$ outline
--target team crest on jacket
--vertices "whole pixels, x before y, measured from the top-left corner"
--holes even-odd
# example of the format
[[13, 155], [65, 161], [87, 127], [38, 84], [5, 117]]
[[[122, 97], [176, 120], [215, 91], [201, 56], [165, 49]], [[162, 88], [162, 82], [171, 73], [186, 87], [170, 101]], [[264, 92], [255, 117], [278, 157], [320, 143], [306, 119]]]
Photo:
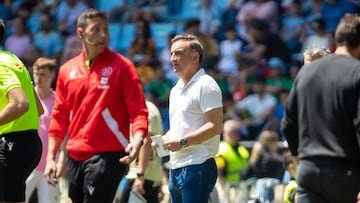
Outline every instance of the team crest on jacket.
[[112, 73], [113, 72], [113, 68], [110, 66], [106, 66], [108, 67], [104, 67], [102, 70], [102, 76], [105, 77], [110, 76]]
[[109, 77], [112, 73], [113, 72], [113, 68], [110, 66], [106, 66], [108, 67], [104, 67], [101, 72], [102, 76], [100, 80], [100, 86], [99, 84], [98, 89], [108, 89], [109, 87], [108, 83], [109, 79]]

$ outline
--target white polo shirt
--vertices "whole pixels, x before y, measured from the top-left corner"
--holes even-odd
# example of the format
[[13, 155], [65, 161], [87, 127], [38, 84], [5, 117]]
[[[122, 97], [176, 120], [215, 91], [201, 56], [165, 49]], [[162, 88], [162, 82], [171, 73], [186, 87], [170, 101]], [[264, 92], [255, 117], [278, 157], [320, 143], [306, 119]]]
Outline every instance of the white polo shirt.
[[[192, 78], [189, 83], [185, 86], [182, 80], [180, 79], [171, 91], [170, 95], [169, 104], [170, 128], [170, 139], [180, 139], [189, 133], [196, 130], [206, 123], [204, 116], [204, 113], [217, 108], [222, 107], [222, 96], [220, 88], [214, 79], [205, 73], [204, 69], [200, 69]], [[215, 157], [218, 150], [220, 139], [220, 135], [216, 135], [210, 139], [200, 144], [192, 145], [175, 152], [170, 152], [170, 165], [171, 169], [175, 169], [190, 165], [199, 164], [205, 162], [207, 159]]]

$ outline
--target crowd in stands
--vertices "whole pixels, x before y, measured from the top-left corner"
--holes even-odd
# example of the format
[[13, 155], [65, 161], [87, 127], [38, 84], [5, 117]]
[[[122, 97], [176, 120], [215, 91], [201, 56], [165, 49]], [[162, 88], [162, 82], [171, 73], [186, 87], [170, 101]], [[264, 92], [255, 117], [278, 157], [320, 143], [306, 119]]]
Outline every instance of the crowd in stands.
[[[281, 180], [279, 173], [283, 173], [280, 157], [268, 153], [261, 157], [264, 151], [277, 152], [281, 151], [272, 145], [284, 140], [280, 127], [284, 104], [288, 93], [297, 74], [303, 64], [303, 52], [314, 44], [334, 51], [333, 35], [340, 18], [346, 13], [360, 13], [360, 3], [356, 0], [117, 0], [1, 0], [0, 5], [0, 16], [7, 25], [6, 39], [2, 45], [3, 49], [13, 52], [22, 60], [30, 70], [36, 59], [42, 56], [56, 59], [59, 66], [80, 52], [82, 45], [75, 32], [76, 20], [80, 13], [92, 7], [109, 12], [110, 36], [109, 47], [131, 59], [136, 66], [147, 98], [160, 108], [165, 132], [169, 128], [168, 115], [168, 99], [170, 90], [179, 78], [174, 74], [170, 60], [169, 40], [178, 33], [190, 33], [199, 37], [203, 44], [206, 52], [203, 61], [203, 68], [216, 79], [223, 93], [224, 121], [235, 120], [240, 140], [257, 141], [249, 158], [247, 170], [248, 176], [255, 174], [259, 177], [272, 177]], [[278, 171], [271, 170], [276, 174], [263, 174], [260, 161], [271, 157], [277, 160]]]

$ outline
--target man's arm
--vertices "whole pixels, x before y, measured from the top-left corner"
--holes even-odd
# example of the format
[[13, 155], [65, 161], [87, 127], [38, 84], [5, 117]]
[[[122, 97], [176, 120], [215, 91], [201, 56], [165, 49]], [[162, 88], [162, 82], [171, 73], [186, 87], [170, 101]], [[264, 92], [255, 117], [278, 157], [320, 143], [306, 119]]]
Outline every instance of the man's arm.
[[223, 108], [221, 107], [209, 111], [204, 114], [205, 116], [206, 123], [197, 130], [192, 132], [191, 134], [185, 136], [189, 146], [190, 145], [195, 144], [199, 144], [211, 138], [216, 135], [220, 134], [222, 132], [223, 116]]
[[51, 185], [55, 186], [58, 182], [58, 176], [57, 178], [58, 171], [56, 163], [56, 156], [59, 149], [61, 145], [62, 140], [58, 138], [53, 136], [49, 136], [48, 139], [48, 151], [46, 159], [46, 166], [44, 172], [45, 177], [48, 183]]
[[3, 125], [12, 121], [18, 118], [29, 110], [29, 102], [24, 91], [21, 87], [17, 87], [12, 89], [7, 93], [7, 97], [9, 101], [9, 102], [5, 107], [0, 113], [0, 125]]
[[150, 159], [152, 152], [151, 141], [150, 136], [152, 136], [152, 134], [149, 134], [149, 136], [145, 137], [143, 146], [141, 148], [138, 156], [137, 173], [137, 177], [134, 182], [133, 187], [135, 191], [141, 194], [145, 194], [144, 186], [144, 182], [145, 180], [144, 175], [145, 171]]
[[[223, 109], [224, 108], [220, 107], [206, 112], [204, 115], [206, 122], [205, 124], [198, 129], [186, 135], [184, 135], [188, 145], [192, 145], [199, 144], [221, 133], [222, 132], [223, 116]], [[164, 148], [171, 151], [177, 151], [181, 149], [182, 145], [180, 144], [180, 140], [164, 140]], [[165, 137], [168, 138], [168, 132]]]
[[39, 117], [40, 116], [44, 113], [44, 110], [40, 100], [37, 93], [36, 92], [34, 88], [34, 94], [37, 107]]

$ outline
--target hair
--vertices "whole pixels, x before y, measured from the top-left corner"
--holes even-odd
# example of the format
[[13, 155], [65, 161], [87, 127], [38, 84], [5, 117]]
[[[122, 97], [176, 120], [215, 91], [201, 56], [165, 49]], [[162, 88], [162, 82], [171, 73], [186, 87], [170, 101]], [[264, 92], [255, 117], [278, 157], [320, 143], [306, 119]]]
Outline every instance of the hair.
[[304, 51], [303, 56], [308, 56], [312, 57], [318, 54], [321, 56], [326, 56], [332, 53], [331, 52], [329, 49], [322, 46], [313, 45], [315, 46], [311, 46]]
[[256, 74], [254, 79], [254, 83], [258, 83], [265, 84], [266, 82], [266, 77], [264, 75], [260, 74]]
[[34, 62], [33, 67], [34, 71], [36, 69], [48, 69], [52, 72], [55, 71], [57, 66], [56, 59], [52, 59], [45, 57], [41, 57], [39, 58]]
[[6, 28], [4, 23], [2, 19], [0, 17], [0, 43], [2, 43], [4, 39], [5, 35], [5, 28]]
[[204, 56], [204, 50], [203, 46], [200, 41], [195, 35], [189, 34], [180, 34], [182, 35], [177, 35], [171, 40], [171, 44], [176, 43], [174, 42], [182, 40], [184, 41], [188, 41], [190, 44], [190, 49], [195, 51], [199, 53], [200, 57], [199, 58], [199, 63], [200, 65]]
[[102, 18], [106, 20], [108, 20], [108, 17], [106, 12], [101, 11], [91, 8], [81, 14], [78, 18], [77, 21], [77, 27], [85, 28], [87, 25], [87, 24], [86, 20], [89, 19], [98, 18]]
[[225, 29], [225, 32], [235, 32], [236, 34], [236, 29], [235, 25], [231, 24], [229, 25], [227, 25]]
[[314, 25], [314, 24], [317, 25], [318, 30], [326, 30], [326, 22], [323, 18], [319, 17], [321, 18], [316, 18], [311, 21], [310, 24], [312, 28]]
[[335, 32], [335, 42], [337, 46], [346, 46], [350, 48], [356, 48], [360, 43], [360, 16], [357, 14], [349, 14], [349, 13], [342, 17]]
[[195, 26], [199, 26], [201, 23], [201, 21], [199, 19], [195, 18], [190, 18], [192, 19], [187, 20], [184, 25], [184, 29], [185, 31], [190, 28]]

